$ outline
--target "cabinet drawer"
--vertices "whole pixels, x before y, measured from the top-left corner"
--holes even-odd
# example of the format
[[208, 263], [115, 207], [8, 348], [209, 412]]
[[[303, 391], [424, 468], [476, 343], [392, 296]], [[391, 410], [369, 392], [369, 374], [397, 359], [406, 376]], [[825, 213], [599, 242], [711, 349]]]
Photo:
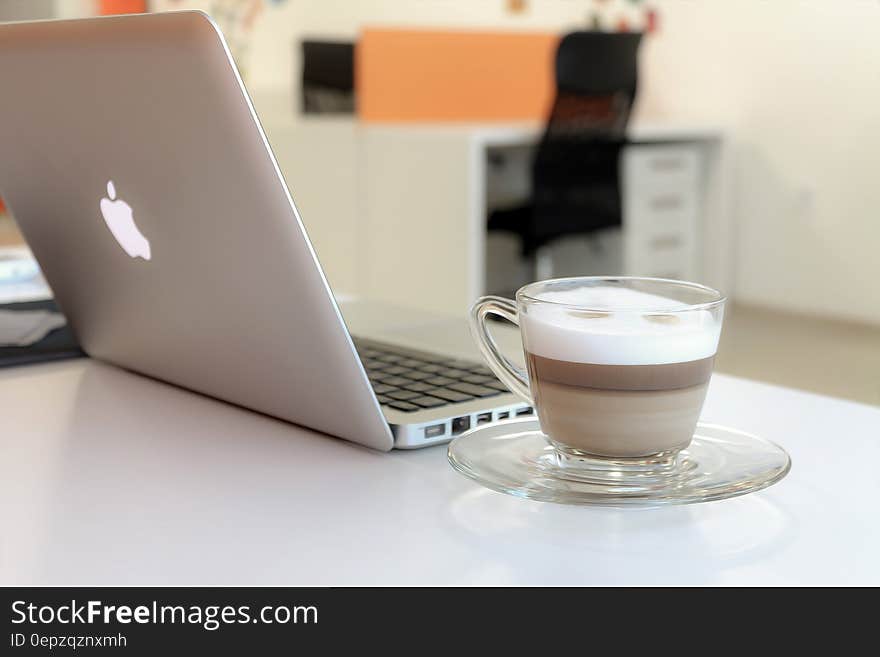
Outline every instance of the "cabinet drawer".
[[625, 242], [624, 248], [627, 254], [632, 254], [635, 258], [650, 259], [657, 257], [664, 257], [668, 254], [681, 254], [685, 252], [691, 253], [695, 251], [697, 247], [693, 234], [681, 231], [672, 231], [665, 233], [658, 232], [654, 235], [643, 238], [637, 241], [630, 240]]
[[631, 197], [624, 198], [624, 223], [625, 231], [636, 239], [672, 231], [685, 231], [693, 233], [697, 230], [698, 218], [698, 200], [693, 190], [670, 190], [649, 192]]
[[692, 280], [698, 278], [696, 274], [696, 251], [692, 246], [684, 243], [676, 243], [672, 240], [660, 248], [652, 248], [648, 245], [641, 249], [625, 253], [625, 267], [627, 275], [645, 276], [686, 280]]
[[646, 191], [664, 190], [673, 188], [681, 190], [688, 189], [695, 190], [699, 187], [701, 154], [700, 147], [695, 145], [637, 145], [627, 147], [623, 156], [623, 178], [625, 182], [625, 194], [640, 194]]

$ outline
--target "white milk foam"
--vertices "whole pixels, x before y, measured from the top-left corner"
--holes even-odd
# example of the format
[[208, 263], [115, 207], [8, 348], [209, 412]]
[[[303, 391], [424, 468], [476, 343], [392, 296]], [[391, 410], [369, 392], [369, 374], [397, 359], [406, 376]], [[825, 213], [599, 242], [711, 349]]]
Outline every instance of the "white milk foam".
[[542, 300], [579, 306], [608, 313], [601, 315], [551, 304], [531, 304], [521, 318], [525, 347], [530, 353], [552, 359], [594, 364], [621, 365], [665, 364], [691, 361], [713, 356], [717, 349], [721, 326], [706, 310], [657, 317], [633, 311], [646, 309], [652, 311], [675, 311], [689, 306], [675, 300], [626, 288], [602, 287], [586, 287], [570, 290], [545, 292], [535, 297]]

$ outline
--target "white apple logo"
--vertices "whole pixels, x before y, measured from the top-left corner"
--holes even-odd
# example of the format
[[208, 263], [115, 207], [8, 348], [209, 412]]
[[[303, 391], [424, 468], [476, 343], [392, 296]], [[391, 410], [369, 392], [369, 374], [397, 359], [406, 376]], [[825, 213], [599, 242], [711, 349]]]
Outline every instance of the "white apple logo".
[[148, 261], [151, 259], [150, 243], [139, 230], [134, 221], [132, 208], [122, 200], [116, 200], [116, 192], [114, 184], [111, 179], [107, 184], [107, 193], [109, 198], [102, 198], [100, 202], [100, 209], [105, 222], [116, 240], [129, 256], [133, 258], [140, 257]]

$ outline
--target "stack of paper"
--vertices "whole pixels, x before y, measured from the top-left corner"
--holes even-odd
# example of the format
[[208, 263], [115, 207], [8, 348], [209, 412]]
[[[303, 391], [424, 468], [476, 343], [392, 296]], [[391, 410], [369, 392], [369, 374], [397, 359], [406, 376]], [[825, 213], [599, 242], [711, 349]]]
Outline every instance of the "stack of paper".
[[66, 321], [63, 315], [54, 312], [42, 310], [31, 311], [19, 310], [0, 310], [0, 347], [22, 347], [32, 345], [41, 340], [52, 331], [65, 325]]
[[0, 304], [27, 301], [46, 299], [51, 297], [51, 292], [46, 283], [35, 260], [27, 247], [0, 247]]

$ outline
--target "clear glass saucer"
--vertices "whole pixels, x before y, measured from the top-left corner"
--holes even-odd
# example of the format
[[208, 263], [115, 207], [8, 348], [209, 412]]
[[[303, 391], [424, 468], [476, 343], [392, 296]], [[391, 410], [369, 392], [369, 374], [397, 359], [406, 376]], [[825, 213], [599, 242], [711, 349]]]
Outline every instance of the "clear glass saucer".
[[618, 459], [592, 458], [584, 454], [574, 458], [559, 453], [549, 444], [535, 417], [529, 417], [481, 425], [454, 439], [448, 447], [448, 458], [454, 469], [490, 489], [528, 499], [578, 505], [641, 506], [697, 503], [739, 496], [765, 488], [782, 479], [790, 469], [790, 457], [780, 446], [754, 435], [717, 425], [699, 423], [689, 448], [676, 453], [645, 459]]

